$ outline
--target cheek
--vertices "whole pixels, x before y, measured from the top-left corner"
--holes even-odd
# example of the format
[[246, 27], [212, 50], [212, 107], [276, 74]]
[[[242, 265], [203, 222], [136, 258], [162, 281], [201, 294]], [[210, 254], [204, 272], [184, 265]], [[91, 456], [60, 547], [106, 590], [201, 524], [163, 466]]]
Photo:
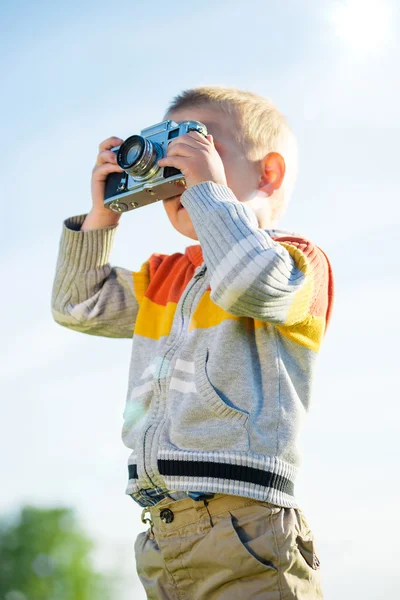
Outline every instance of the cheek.
[[172, 221], [174, 217], [174, 211], [171, 204], [165, 203], [164, 206], [165, 211], [170, 221]]
[[247, 190], [248, 185], [248, 173], [244, 172], [241, 172], [237, 169], [227, 170], [226, 173], [227, 183], [228, 187], [232, 190], [238, 199], [241, 199], [245, 194]]
[[244, 200], [255, 189], [257, 189], [258, 183], [257, 177], [254, 171], [247, 161], [238, 160], [234, 163], [228, 164], [225, 169], [228, 187], [230, 187], [239, 200]]

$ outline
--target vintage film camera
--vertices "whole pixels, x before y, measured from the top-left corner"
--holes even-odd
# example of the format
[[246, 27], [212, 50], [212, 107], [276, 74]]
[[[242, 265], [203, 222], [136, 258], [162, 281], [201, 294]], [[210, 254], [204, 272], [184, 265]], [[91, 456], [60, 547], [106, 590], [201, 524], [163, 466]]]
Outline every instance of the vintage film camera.
[[127, 138], [120, 146], [112, 148], [116, 155], [119, 166], [124, 169], [124, 173], [112, 173], [107, 177], [105, 189], [105, 206], [115, 212], [120, 213], [139, 208], [157, 201], [173, 197], [183, 192], [185, 188], [185, 180], [180, 170], [172, 167], [158, 167], [158, 161], [166, 155], [168, 145], [172, 139], [191, 131], [197, 131], [205, 136], [207, 135], [207, 127], [200, 122], [188, 120], [178, 124], [170, 119], [141, 130], [141, 135], [133, 135]]

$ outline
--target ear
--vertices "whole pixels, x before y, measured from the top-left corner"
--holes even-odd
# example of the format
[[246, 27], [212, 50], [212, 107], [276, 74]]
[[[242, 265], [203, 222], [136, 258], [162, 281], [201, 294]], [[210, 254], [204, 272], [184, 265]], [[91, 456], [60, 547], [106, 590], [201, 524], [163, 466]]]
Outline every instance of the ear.
[[264, 191], [268, 196], [272, 196], [273, 193], [281, 187], [285, 175], [286, 169], [285, 161], [282, 155], [276, 152], [271, 152], [261, 160], [261, 176], [258, 189]]

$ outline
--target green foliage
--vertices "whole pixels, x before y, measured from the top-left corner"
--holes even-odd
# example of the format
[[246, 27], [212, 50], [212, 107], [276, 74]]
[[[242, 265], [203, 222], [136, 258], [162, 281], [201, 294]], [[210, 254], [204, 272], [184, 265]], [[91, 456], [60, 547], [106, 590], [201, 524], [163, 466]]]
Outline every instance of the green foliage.
[[112, 598], [112, 579], [94, 571], [91, 564], [90, 555], [94, 545], [79, 528], [74, 511], [65, 508], [55, 509], [43, 509], [27, 506], [22, 508], [19, 516], [13, 523], [0, 523], [0, 600], [107, 600]]

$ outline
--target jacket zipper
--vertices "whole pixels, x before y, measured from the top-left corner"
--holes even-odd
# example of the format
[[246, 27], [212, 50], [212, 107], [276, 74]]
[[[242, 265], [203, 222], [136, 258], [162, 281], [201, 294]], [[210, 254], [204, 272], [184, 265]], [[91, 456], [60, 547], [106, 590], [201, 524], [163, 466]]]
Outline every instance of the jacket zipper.
[[205, 272], [207, 268], [205, 265], [194, 277], [195, 281], [190, 288], [186, 294], [181, 306], [182, 325], [184, 322], [184, 313], [183, 311], [186, 300], [192, 289], [199, 279], [204, 276]]
[[[187, 292], [183, 300], [181, 307], [182, 326], [184, 322], [184, 313], [183, 311], [185, 302], [191, 291], [196, 284], [199, 279], [204, 276], [207, 268], [206, 264], [194, 277], [195, 280]], [[149, 431], [153, 424], [150, 424], [146, 430], [144, 435], [143, 444], [143, 462], [144, 470], [150, 482], [155, 486], [157, 485], [152, 481], [149, 475], [146, 468], [145, 454], [146, 442], [146, 438]], [[158, 384], [160, 390], [162, 385], [160, 384], [162, 369], [164, 362], [165, 357], [164, 357], [161, 364], [159, 371]]]

